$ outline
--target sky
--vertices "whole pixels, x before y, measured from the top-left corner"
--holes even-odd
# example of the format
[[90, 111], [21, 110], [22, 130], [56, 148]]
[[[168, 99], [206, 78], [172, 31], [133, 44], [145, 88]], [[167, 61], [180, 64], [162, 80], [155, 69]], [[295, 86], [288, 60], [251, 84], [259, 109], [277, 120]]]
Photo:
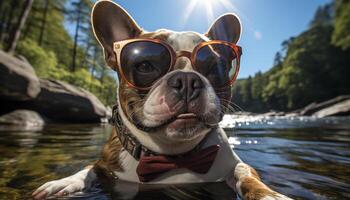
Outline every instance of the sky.
[[[281, 43], [293, 36], [296, 36], [307, 29], [310, 22], [318, 6], [323, 5], [330, 2], [330, 0], [142, 0], [113, 0], [125, 8], [141, 27], [148, 31], [153, 31], [162, 28], [178, 31], [195, 31], [201, 33], [206, 33], [211, 23], [219, 16], [225, 13], [230, 12], [236, 13], [241, 19], [243, 29], [241, 38], [238, 43], [243, 49], [243, 53], [240, 71], [238, 78], [245, 78], [249, 76], [253, 76], [256, 72], [260, 71], [264, 72], [271, 68], [276, 52], [281, 51]], [[190, 8], [192, 3], [193, 10]]]

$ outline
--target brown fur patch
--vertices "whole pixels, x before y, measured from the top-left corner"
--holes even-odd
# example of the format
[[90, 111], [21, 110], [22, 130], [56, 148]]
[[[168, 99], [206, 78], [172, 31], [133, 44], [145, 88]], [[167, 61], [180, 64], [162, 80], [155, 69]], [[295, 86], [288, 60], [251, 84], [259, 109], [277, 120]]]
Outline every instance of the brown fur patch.
[[241, 184], [241, 189], [243, 197], [246, 200], [259, 200], [267, 196], [272, 196], [276, 193], [269, 188], [259, 180], [253, 177], [245, 177]]
[[109, 139], [105, 145], [104, 145], [101, 158], [94, 165], [94, 170], [98, 177], [103, 184], [103, 182], [112, 183], [109, 181], [113, 181], [114, 177], [111, 173], [114, 171], [123, 171], [122, 167], [120, 166], [119, 159], [119, 154], [122, 148], [122, 146], [117, 136], [116, 130], [114, 128]]
[[132, 116], [143, 104], [144, 98], [146, 94], [141, 92], [136, 89], [130, 87], [125, 83], [122, 82], [120, 85], [119, 94], [119, 99], [121, 106], [122, 109], [128, 118], [132, 121]]
[[252, 176], [258, 180], [261, 181], [260, 177], [257, 171], [253, 168], [249, 166]]

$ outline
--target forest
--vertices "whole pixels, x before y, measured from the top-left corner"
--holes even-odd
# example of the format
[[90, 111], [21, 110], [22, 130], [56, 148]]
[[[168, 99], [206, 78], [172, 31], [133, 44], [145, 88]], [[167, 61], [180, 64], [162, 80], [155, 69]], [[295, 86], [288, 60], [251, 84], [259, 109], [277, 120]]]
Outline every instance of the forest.
[[[310, 103], [323, 101], [339, 95], [350, 94], [350, 79], [346, 76], [350, 76], [350, 0], [334, 0], [332, 3], [319, 7], [307, 30], [299, 35], [288, 39], [282, 43], [281, 50], [276, 54], [272, 68], [265, 72], [258, 72], [254, 76], [238, 80], [233, 88], [232, 102], [244, 111], [259, 112], [266, 112], [270, 110], [286, 111], [293, 110], [306, 106]], [[117, 81], [105, 64], [101, 49], [93, 36], [90, 25], [90, 12], [93, 4], [92, 0], [12, 0], [10, 1], [0, 1], [0, 48], [10, 53], [23, 56], [31, 63], [39, 77], [60, 80], [76, 85], [90, 91], [106, 104], [111, 105], [115, 101]], [[70, 27], [74, 32], [68, 33], [66, 26]], [[241, 66], [242, 70], [246, 66]]]
[[[277, 52], [275, 56], [274, 63], [271, 69], [265, 72], [258, 72], [254, 76], [239, 80], [234, 84], [232, 102], [243, 111], [258, 112], [267, 112], [271, 110], [280, 111], [289, 111], [298, 109], [304, 107], [313, 102], [319, 102], [327, 100], [340, 95], [350, 94], [350, 5], [350, 1], [346, 0], [336, 0], [331, 3], [318, 8], [307, 30], [297, 36], [288, 39], [282, 43], [281, 51]], [[241, 66], [242, 70], [246, 66]]]
[[[104, 104], [111, 105], [115, 102], [117, 81], [110, 69], [106, 67], [100, 46], [93, 35], [90, 23], [90, 13], [94, 3], [90, 0], [11, 0], [9, 1], [0, 1], [0, 48], [12, 54], [20, 55], [27, 59], [35, 69], [37, 75], [41, 78], [45, 78], [59, 80], [81, 87], [95, 94]], [[75, 32], [69, 33], [65, 27], [70, 27]]]

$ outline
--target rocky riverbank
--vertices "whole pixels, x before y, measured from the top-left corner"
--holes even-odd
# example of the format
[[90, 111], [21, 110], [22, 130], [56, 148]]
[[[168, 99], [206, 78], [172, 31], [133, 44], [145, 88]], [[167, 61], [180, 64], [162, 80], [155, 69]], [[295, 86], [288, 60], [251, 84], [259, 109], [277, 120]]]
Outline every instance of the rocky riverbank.
[[21, 125], [29, 123], [41, 125], [45, 122], [76, 123], [98, 123], [102, 120], [109, 117], [111, 112], [98, 98], [89, 92], [81, 88], [60, 81], [54, 80], [41, 79], [37, 77], [33, 68], [24, 58], [18, 58], [10, 55], [0, 50], [0, 124], [14, 124]]
[[288, 116], [292, 117], [297, 116], [310, 116], [320, 118], [338, 116], [350, 116], [350, 95], [342, 95], [326, 101], [317, 103], [318, 102], [314, 102], [303, 108], [293, 111], [290, 112], [272, 111], [265, 113], [238, 112], [234, 113], [236, 115], [241, 115], [254, 116], [258, 115], [265, 116]]

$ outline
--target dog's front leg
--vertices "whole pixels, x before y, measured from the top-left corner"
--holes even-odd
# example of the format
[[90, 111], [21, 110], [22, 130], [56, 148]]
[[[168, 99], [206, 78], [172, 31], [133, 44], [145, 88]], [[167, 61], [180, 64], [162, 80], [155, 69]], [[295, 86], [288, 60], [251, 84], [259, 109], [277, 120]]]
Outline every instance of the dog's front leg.
[[92, 170], [92, 166], [88, 166], [83, 170], [80, 171], [75, 174], [65, 178], [48, 182], [38, 188], [38, 189], [34, 191], [32, 195], [34, 199], [44, 199], [51, 196], [63, 196], [80, 191], [81, 191], [88, 188], [92, 186], [92, 185], [96, 180], [96, 175], [93, 169]]
[[247, 200], [291, 200], [291, 198], [285, 196], [274, 191], [264, 184], [261, 180], [257, 172], [253, 168], [246, 164], [241, 162], [237, 164], [234, 170], [233, 174], [227, 181], [228, 185], [236, 191], [242, 199]]

